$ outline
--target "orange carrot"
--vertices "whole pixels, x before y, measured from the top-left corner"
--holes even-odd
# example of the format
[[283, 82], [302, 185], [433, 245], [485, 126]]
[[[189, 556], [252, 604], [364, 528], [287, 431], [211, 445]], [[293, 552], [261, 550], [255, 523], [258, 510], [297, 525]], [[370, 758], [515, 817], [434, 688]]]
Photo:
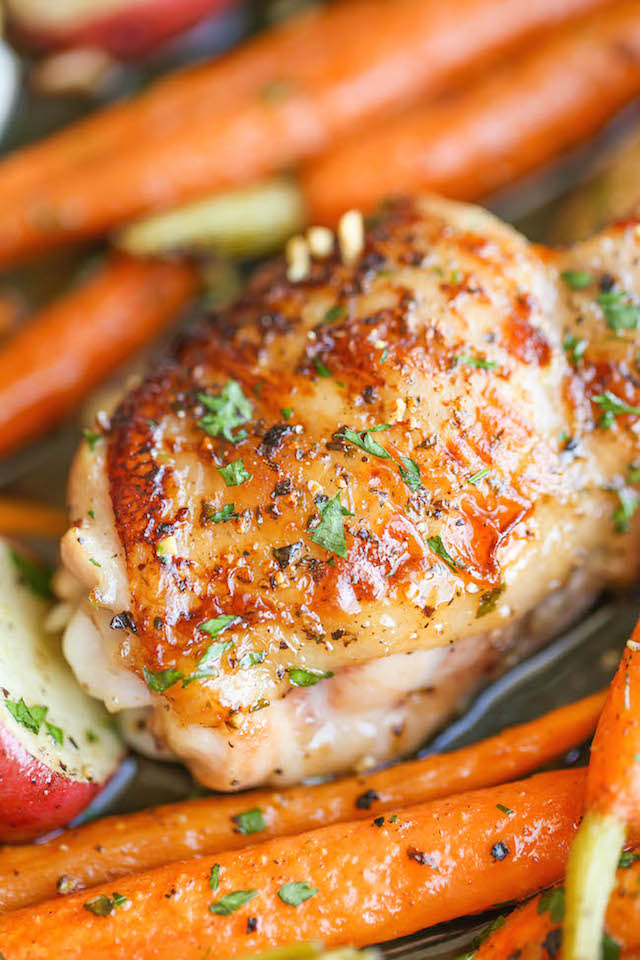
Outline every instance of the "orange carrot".
[[[556, 887], [546, 891], [513, 912], [506, 918], [499, 918], [487, 933], [474, 956], [474, 960], [504, 960], [517, 955], [525, 948], [536, 951], [535, 955], [538, 960], [554, 960], [558, 955], [558, 948], [562, 940], [562, 924], [565, 913], [565, 887]], [[640, 879], [640, 859], [636, 853], [623, 854], [616, 875], [616, 879], [607, 910], [603, 949], [614, 944], [626, 951], [640, 947], [640, 898], [638, 894]]]
[[[261, 790], [238, 796], [212, 797], [170, 805], [124, 816], [110, 817], [67, 832], [44, 843], [0, 848], [0, 910], [15, 909], [54, 896], [61, 876], [69, 888], [80, 889], [197, 854], [209, 854], [238, 848], [273, 837], [300, 833], [316, 826], [377, 816], [384, 812], [521, 777], [586, 739], [594, 728], [605, 696], [601, 692], [532, 721], [509, 729], [489, 739], [454, 752], [399, 765], [365, 777], [351, 777], [331, 783], [279, 791]], [[242, 833], [233, 817], [249, 809], [260, 810], [264, 827], [249, 835]]]
[[20, 498], [0, 497], [0, 536], [30, 536], [57, 538], [63, 534], [68, 526], [68, 518], [64, 510], [50, 505]]
[[4, 953], [13, 960], [57, 958], [91, 960], [135, 957], [139, 960], [201, 959], [209, 946], [218, 960], [228, 960], [260, 949], [319, 938], [329, 947], [350, 943], [360, 946], [406, 935], [425, 927], [533, 893], [560, 878], [583, 805], [586, 772], [573, 770], [540, 774], [524, 781], [464, 794], [400, 811], [392, 816], [330, 826], [294, 837], [274, 839], [242, 850], [184, 861], [32, 907], [10, 912], [0, 919], [0, 941]]
[[0, 455], [9, 452], [62, 419], [90, 389], [160, 330], [188, 300], [194, 289], [196, 277], [189, 266], [175, 262], [146, 261], [120, 256], [112, 259], [78, 286], [36, 315], [14, 336], [0, 347]]
[[625, 648], [620, 665], [612, 682], [595, 734], [590, 757], [584, 818], [572, 849], [567, 872], [567, 915], [564, 939], [564, 955], [567, 960], [597, 960], [605, 912], [614, 880], [618, 857], [628, 831], [640, 824], [640, 619]]
[[306, 14], [258, 38], [220, 61], [164, 80], [141, 97], [122, 104], [0, 164], [0, 196], [4, 214], [0, 228], [0, 264], [5, 265], [70, 240], [94, 235], [145, 211], [173, 206], [202, 194], [259, 178], [330, 147], [339, 138], [377, 117], [384, 116], [420, 95], [435, 93], [517, 43], [570, 18], [610, 4], [612, 0], [458, 0], [454, 6], [434, 0], [346, 0]]
[[427, 189], [464, 200], [478, 199], [509, 183], [592, 135], [618, 110], [640, 92], [640, 7], [635, 0], [619, 4], [580, 24], [554, 32], [540, 45], [452, 98], [435, 105], [428, 102], [351, 139], [319, 159], [310, 162], [302, 172], [303, 194], [313, 222], [334, 224], [345, 209], [356, 207], [368, 210], [390, 195]]

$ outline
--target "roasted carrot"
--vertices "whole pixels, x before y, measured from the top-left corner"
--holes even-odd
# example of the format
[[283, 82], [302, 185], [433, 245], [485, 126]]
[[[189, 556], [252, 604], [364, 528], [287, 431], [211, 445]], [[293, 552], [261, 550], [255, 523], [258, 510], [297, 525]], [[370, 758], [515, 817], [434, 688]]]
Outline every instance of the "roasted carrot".
[[57, 538], [64, 533], [68, 525], [68, 519], [64, 510], [50, 505], [21, 498], [0, 497], [0, 536], [17, 536]]
[[[331, 783], [279, 791], [258, 790], [241, 796], [214, 797], [174, 804], [124, 816], [111, 817], [74, 829], [41, 844], [0, 848], [0, 910], [15, 909], [54, 896], [62, 876], [69, 888], [80, 889], [194, 855], [231, 850], [275, 836], [291, 835], [323, 825], [380, 815], [385, 812], [468, 790], [499, 784], [525, 775], [587, 738], [594, 728], [605, 696], [601, 692], [532, 721], [509, 729], [489, 739], [457, 751], [397, 765], [366, 777], [351, 777]], [[264, 827], [249, 835], [241, 832], [234, 817], [249, 809], [259, 809]]]
[[572, 849], [567, 872], [567, 914], [564, 938], [564, 955], [567, 960], [597, 960], [605, 912], [614, 880], [618, 857], [628, 831], [640, 824], [640, 619], [624, 650], [620, 665], [612, 682], [594, 737], [589, 764], [584, 818]]
[[[555, 960], [562, 940], [565, 911], [565, 887], [556, 887], [546, 891], [505, 917], [499, 918], [487, 933], [474, 956], [474, 960], [507, 960], [527, 948], [540, 960]], [[640, 897], [638, 893], [640, 880], [640, 859], [636, 853], [624, 853], [620, 861], [616, 874], [615, 883], [607, 909], [605, 930], [601, 943], [604, 956], [612, 956], [604, 951], [613, 943], [626, 950], [640, 947]]]
[[524, 39], [571, 18], [610, 4], [612, 0], [458, 0], [454, 5], [432, 0], [344, 0], [319, 11], [307, 13], [257, 39], [219, 62], [164, 80], [138, 99], [115, 107], [23, 153], [17, 153], [0, 166], [0, 197], [4, 214], [0, 228], [0, 264], [5, 265], [73, 239], [95, 235], [145, 211], [171, 207], [204, 193], [255, 180], [330, 147], [336, 140], [377, 117], [384, 116], [420, 95], [433, 94]]
[[5, 454], [48, 428], [69, 413], [82, 396], [162, 328], [185, 303], [194, 290], [195, 276], [190, 266], [176, 262], [144, 261], [118, 255], [113, 258], [68, 293], [36, 315], [0, 349], [0, 455]]
[[458, 199], [475, 200], [509, 183], [592, 135], [619, 109], [640, 92], [640, 7], [635, 0], [619, 4], [579, 24], [549, 33], [549, 39], [454, 97], [435, 105], [428, 102], [351, 139], [305, 167], [301, 173], [303, 194], [313, 222], [334, 224], [345, 209], [356, 207], [368, 210], [390, 195], [428, 189]]
[[58, 958], [92, 960], [103, 958], [201, 958], [210, 946], [218, 960], [229, 960], [252, 951], [320, 937], [328, 947], [349, 943], [360, 946], [406, 935], [428, 926], [533, 893], [559, 880], [584, 802], [585, 770], [544, 773], [523, 781], [459, 795], [402, 810], [391, 816], [337, 824], [294, 837], [278, 838], [244, 849], [185, 861], [10, 913], [0, 919], [0, 942], [5, 955], [15, 960]]

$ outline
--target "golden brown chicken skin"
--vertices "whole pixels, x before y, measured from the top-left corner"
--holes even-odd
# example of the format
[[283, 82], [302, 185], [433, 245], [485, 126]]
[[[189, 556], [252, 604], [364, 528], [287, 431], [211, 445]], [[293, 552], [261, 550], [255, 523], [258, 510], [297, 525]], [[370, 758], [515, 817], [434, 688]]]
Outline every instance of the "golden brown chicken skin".
[[269, 780], [281, 782], [380, 761], [413, 747], [492, 673], [547, 639], [586, 607], [604, 586], [625, 583], [638, 572], [634, 474], [640, 419], [628, 409], [640, 402], [636, 333], [628, 329], [640, 287], [640, 240], [634, 224], [624, 224], [565, 254], [542, 251], [479, 209], [430, 198], [391, 204], [366, 231], [365, 246], [354, 265], [335, 255], [314, 262], [305, 280], [290, 282], [283, 261], [263, 268], [231, 310], [204, 322], [121, 403], [91, 450], [85, 443], [73, 467], [70, 494], [73, 525], [64, 540], [60, 591], [76, 603], [65, 646], [80, 679], [113, 709], [140, 706], [156, 739], [184, 757], [208, 785], [227, 789]]

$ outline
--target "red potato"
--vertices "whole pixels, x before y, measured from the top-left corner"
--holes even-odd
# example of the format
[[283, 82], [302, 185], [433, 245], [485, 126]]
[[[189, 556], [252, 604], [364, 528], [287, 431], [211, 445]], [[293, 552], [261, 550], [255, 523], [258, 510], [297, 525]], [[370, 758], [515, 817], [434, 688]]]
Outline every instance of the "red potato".
[[48, 609], [46, 573], [5, 541], [0, 541], [0, 842], [14, 842], [28, 840], [65, 825], [86, 807], [119, 767], [124, 750], [102, 706], [83, 692], [63, 658], [57, 637], [46, 632], [43, 626]]
[[98, 47], [120, 58], [135, 57], [146, 53], [167, 39], [191, 26], [211, 12], [229, 7], [234, 0], [55, 0], [5, 0], [10, 23], [18, 37], [34, 50], [47, 51], [78, 47]]

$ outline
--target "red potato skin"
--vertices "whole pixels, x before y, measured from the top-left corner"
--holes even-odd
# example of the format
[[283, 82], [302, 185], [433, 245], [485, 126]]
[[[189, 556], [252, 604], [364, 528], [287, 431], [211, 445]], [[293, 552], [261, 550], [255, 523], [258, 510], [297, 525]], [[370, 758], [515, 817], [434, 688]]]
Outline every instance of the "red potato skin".
[[8, 5], [12, 29], [15, 35], [23, 45], [36, 52], [45, 52], [76, 47], [98, 47], [121, 59], [135, 58], [144, 55], [174, 35], [187, 29], [209, 14], [230, 7], [236, 0], [144, 0], [114, 3], [115, 10], [93, 18], [87, 17], [75, 26], [57, 29], [40, 26], [36, 21], [21, 20], [18, 0], [14, 0]]
[[15, 843], [27, 841], [64, 826], [84, 809], [105, 784], [73, 780], [51, 769], [29, 753], [23, 745], [19, 743], [8, 729], [0, 724], [0, 843]]

